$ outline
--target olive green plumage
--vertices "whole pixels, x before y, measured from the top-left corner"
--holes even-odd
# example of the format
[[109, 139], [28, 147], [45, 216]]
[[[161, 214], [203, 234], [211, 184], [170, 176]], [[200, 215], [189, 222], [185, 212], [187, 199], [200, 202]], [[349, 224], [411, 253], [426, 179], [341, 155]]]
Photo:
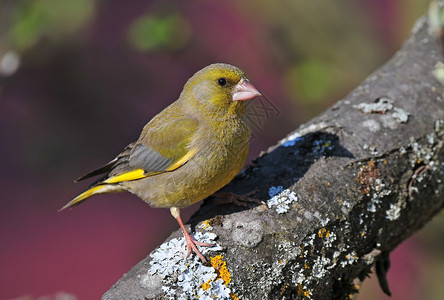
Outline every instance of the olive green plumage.
[[[188, 206], [207, 197], [228, 183], [241, 169], [247, 157], [249, 146], [250, 131], [245, 114], [245, 101], [233, 101], [233, 90], [240, 81], [247, 80], [245, 73], [233, 66], [226, 64], [213, 64], [199, 71], [188, 80], [179, 98], [152, 119], [144, 128], [138, 140], [127, 146], [123, 152], [107, 165], [78, 179], [82, 180], [103, 173], [107, 174], [88, 190], [72, 200], [64, 208], [78, 204], [94, 194], [125, 191], [135, 194], [153, 207], [183, 207]], [[225, 79], [225, 84], [221, 85], [218, 79]], [[131, 174], [135, 170], [144, 170], [140, 173]]]
[[187, 231], [181, 219], [179, 208], [191, 205], [214, 193], [228, 183], [241, 169], [247, 157], [249, 147], [250, 131], [246, 117], [244, 100], [248, 100], [260, 95], [256, 88], [248, 82], [246, 75], [239, 68], [226, 64], [213, 64], [199, 71], [188, 80], [178, 99], [153, 118], [143, 129], [139, 139], [129, 145], [113, 160], [104, 166], [79, 178], [78, 181], [98, 175], [104, 174], [103, 178], [95, 182], [92, 186], [65, 205], [63, 209], [79, 204], [88, 198], [96, 194], [126, 191], [133, 193], [152, 206], [170, 208], [171, 213], [178, 222], [183, 231], [189, 254], [193, 251], [206, 263], [206, 260], [195, 245], [210, 246], [196, 241]]

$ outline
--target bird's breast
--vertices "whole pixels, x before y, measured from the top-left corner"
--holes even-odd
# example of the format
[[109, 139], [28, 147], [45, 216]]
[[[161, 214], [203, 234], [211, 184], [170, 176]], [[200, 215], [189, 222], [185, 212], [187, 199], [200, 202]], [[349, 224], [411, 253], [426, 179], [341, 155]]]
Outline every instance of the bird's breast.
[[192, 158], [179, 168], [173, 171], [160, 174], [133, 182], [129, 190], [134, 193], [151, 205], [157, 207], [183, 207], [188, 206], [205, 198], [212, 194], [224, 186], [242, 169], [248, 154], [249, 147], [250, 131], [248, 127], [242, 123], [238, 122], [233, 124], [224, 124], [224, 126], [216, 126], [216, 128], [200, 128], [195, 137], [189, 146], [190, 149], [198, 149]]

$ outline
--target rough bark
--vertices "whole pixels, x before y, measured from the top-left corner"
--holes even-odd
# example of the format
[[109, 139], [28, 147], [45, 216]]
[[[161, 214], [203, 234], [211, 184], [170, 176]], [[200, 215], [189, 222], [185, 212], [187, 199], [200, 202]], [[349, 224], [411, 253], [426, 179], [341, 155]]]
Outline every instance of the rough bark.
[[[262, 155], [250, 166], [230, 183], [224, 190], [241, 194], [258, 189], [255, 197], [266, 202], [269, 207], [263, 205], [247, 208], [218, 204], [207, 200], [190, 221], [192, 230], [206, 231], [198, 228], [202, 221], [209, 220], [223, 250], [222, 255], [231, 276], [231, 298], [252, 299], [343, 299], [355, 292], [355, 278], [364, 278], [376, 264], [381, 286], [388, 292], [385, 282], [385, 273], [388, 267], [388, 254], [399, 244], [427, 223], [444, 205], [442, 176], [444, 172], [443, 128], [444, 120], [443, 86], [432, 73], [442, 56], [439, 39], [429, 33], [426, 17], [417, 22], [408, 40], [399, 52], [346, 97], [325, 112], [301, 127]], [[104, 295], [102, 299], [164, 299], [165, 279], [149, 272], [153, 258], [149, 256], [134, 267]], [[173, 287], [175, 297], [181, 297], [181, 287]], [[182, 236], [178, 230], [165, 241]]]

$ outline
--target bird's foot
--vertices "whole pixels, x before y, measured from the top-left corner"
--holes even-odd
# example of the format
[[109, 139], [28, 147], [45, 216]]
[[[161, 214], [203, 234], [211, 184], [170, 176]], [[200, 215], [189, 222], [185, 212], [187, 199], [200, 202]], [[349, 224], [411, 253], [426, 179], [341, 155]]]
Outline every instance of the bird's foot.
[[198, 246], [210, 247], [214, 245], [215, 244], [207, 243], [203, 243], [198, 241], [190, 234], [186, 231], [183, 231], [185, 239], [187, 246], [187, 254], [186, 258], [190, 256], [191, 252], [194, 252], [205, 264], [209, 264], [205, 258], [202, 254], [197, 247]]
[[228, 192], [219, 192], [214, 194], [213, 196], [219, 198], [216, 201], [222, 204], [230, 203], [234, 204], [238, 206], [248, 207], [248, 203], [255, 203], [261, 205], [265, 205], [265, 202], [255, 198], [249, 196], [253, 195], [258, 192], [258, 190], [254, 190], [250, 192], [245, 194], [239, 195], [234, 193]]
[[198, 246], [204, 246], [208, 247], [213, 246], [213, 244], [207, 243], [198, 242], [198, 241], [194, 239], [194, 237], [190, 235], [184, 225], [182, 220], [180, 216], [180, 212], [179, 208], [175, 207], [170, 207], [170, 211], [173, 217], [178, 221], [179, 225], [183, 232], [184, 236], [187, 246], [187, 256], [188, 258], [192, 251], [206, 264], [208, 264], [207, 260], [205, 258], [202, 254], [197, 247]]

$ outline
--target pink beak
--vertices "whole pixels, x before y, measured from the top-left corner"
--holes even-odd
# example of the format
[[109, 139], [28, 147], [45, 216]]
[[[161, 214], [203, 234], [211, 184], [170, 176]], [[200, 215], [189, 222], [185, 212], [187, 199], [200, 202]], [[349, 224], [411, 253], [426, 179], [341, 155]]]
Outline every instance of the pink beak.
[[243, 101], [247, 100], [252, 99], [258, 96], [261, 96], [261, 93], [246, 79], [242, 79], [234, 88], [232, 93], [233, 97], [233, 101]]

